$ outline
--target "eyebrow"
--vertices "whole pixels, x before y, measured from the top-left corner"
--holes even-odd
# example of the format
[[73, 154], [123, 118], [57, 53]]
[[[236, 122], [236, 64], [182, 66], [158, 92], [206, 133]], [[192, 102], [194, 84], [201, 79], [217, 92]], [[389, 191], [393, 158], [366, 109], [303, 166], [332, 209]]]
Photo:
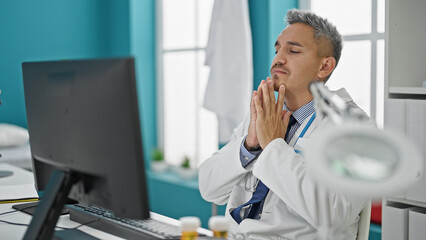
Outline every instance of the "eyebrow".
[[[290, 45], [301, 47], [303, 47], [303, 45], [301, 43], [292, 41], [291, 41], [286, 42]], [[277, 42], [279, 41], [276, 41], [274, 46], [277, 47], [275, 46], [279, 46], [281, 45]]]
[[288, 41], [287, 43], [291, 45], [302, 47], [304, 46], [301, 44], [302, 43], [296, 42]]

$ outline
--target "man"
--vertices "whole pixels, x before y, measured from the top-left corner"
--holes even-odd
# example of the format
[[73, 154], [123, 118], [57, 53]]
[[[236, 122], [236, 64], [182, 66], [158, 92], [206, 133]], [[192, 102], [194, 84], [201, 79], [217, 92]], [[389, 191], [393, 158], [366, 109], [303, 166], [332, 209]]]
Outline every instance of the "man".
[[[238, 239], [355, 239], [357, 234], [359, 214], [366, 205], [366, 201], [351, 199], [339, 193], [328, 193], [327, 198], [319, 199], [327, 193], [322, 194], [305, 168], [303, 153], [295, 151], [301, 143], [307, 141], [330, 123], [328, 118], [316, 117], [313, 97], [308, 88], [310, 81], [317, 80], [326, 82], [338, 63], [342, 47], [342, 39], [336, 28], [325, 19], [321, 18], [310, 12], [295, 10], [290, 10], [287, 14], [288, 26], [281, 32], [275, 44], [276, 55], [272, 63], [271, 72], [272, 79], [268, 77], [266, 81], [262, 81], [257, 90], [253, 92], [250, 108], [250, 116], [236, 128], [230, 142], [201, 165], [199, 171], [199, 187], [203, 198], [217, 204], [227, 204], [226, 215], [230, 222], [230, 237]], [[367, 117], [363, 111], [357, 107], [345, 90], [336, 91], [350, 106], [352, 110]], [[330, 220], [330, 227], [325, 230], [321, 228], [325, 216]], [[328, 204], [330, 211], [326, 211], [320, 203]], [[274, 90], [278, 92], [278, 98], [275, 102]]]

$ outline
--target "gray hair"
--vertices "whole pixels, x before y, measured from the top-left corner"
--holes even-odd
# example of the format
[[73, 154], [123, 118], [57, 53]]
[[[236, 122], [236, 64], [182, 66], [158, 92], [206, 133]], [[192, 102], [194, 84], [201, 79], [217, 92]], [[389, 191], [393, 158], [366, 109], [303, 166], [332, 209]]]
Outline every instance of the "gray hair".
[[[326, 40], [326, 48], [331, 47], [332, 52], [332, 56], [336, 59], [336, 67], [341, 55], [342, 47], [343, 49], [342, 37], [335, 26], [326, 19], [318, 16], [312, 12], [294, 9], [288, 11], [286, 18], [286, 21], [288, 24], [301, 23], [308, 25], [314, 28], [314, 38], [318, 45], [323, 39]], [[324, 56], [326, 49], [321, 49], [320, 44], [318, 51], [319, 56]], [[331, 74], [325, 79], [327, 80]]]

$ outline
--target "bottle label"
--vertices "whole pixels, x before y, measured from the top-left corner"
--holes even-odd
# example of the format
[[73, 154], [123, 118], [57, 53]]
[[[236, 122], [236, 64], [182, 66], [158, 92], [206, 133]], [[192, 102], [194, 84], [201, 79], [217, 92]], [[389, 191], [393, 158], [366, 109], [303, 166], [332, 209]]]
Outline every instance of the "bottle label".
[[213, 236], [216, 238], [225, 238], [226, 240], [227, 236], [227, 231], [213, 231]]
[[198, 235], [198, 233], [196, 232], [182, 232], [181, 239], [182, 240], [193, 240], [197, 239]]

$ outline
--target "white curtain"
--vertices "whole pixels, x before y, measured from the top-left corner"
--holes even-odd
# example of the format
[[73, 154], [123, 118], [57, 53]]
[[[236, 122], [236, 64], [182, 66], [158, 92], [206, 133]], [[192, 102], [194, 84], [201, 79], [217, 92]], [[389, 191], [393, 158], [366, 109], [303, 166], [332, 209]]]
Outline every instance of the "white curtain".
[[206, 48], [206, 60], [205, 65], [210, 66], [210, 74], [204, 98], [204, 107], [216, 113], [219, 121], [219, 143], [225, 143], [229, 141], [233, 130], [244, 118], [249, 110], [251, 94], [253, 85], [252, 39], [249, 19], [248, 0], [215, 0], [213, 9], [208, 41]]

